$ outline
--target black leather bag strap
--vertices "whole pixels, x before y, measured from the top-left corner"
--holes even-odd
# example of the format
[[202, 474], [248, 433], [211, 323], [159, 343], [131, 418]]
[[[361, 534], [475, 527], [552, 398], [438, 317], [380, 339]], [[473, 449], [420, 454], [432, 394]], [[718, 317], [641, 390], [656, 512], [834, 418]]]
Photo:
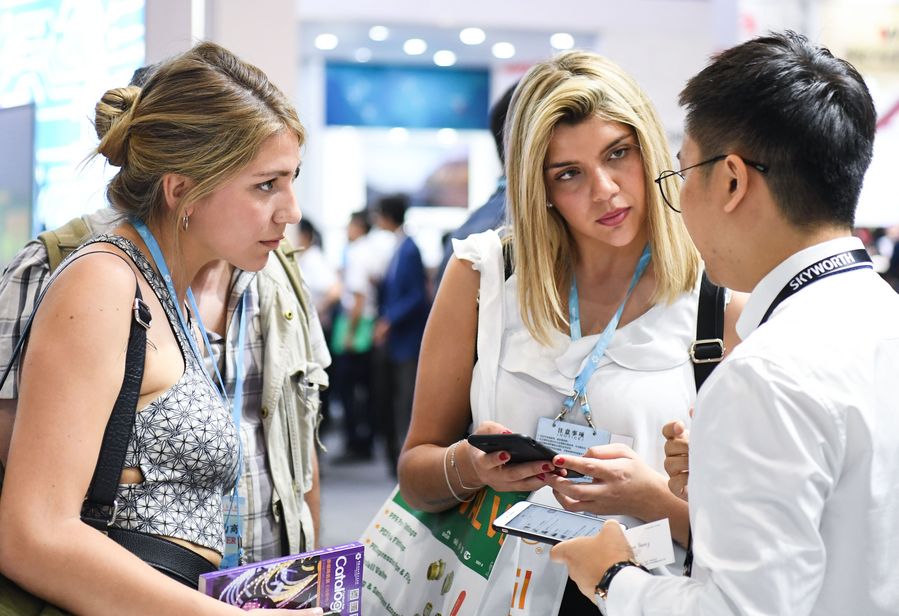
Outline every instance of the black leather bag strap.
[[[81, 519], [93, 527], [103, 530], [112, 523], [118, 512], [117, 491], [130, 437], [134, 426], [146, 355], [146, 333], [151, 321], [149, 307], [143, 302], [139, 284], [136, 284], [135, 300], [132, 309], [132, 314], [123, 381], [105, 430], [94, 474], [91, 481]], [[105, 509], [109, 512], [107, 516], [96, 516]]]
[[723, 358], [725, 350], [724, 343], [724, 320], [726, 292], [724, 288], [714, 285], [703, 271], [699, 295], [697, 316], [696, 339], [690, 348], [690, 356], [693, 363], [694, 377], [697, 391]]
[[[724, 288], [714, 285], [703, 271], [698, 305], [696, 339], [691, 348], [690, 355], [694, 365], [694, 376], [697, 392], [724, 356], [724, 320], [726, 292]], [[692, 533], [688, 529], [688, 541], [684, 564], [684, 575], [688, 577], [692, 574]]]
[[[146, 330], [150, 327], [151, 317], [148, 305], [143, 301], [139, 285], [135, 278], [136, 285], [123, 382], [105, 430], [94, 474], [92, 478], [83, 510], [82, 518], [85, 523], [104, 531], [117, 514], [116, 492], [124, 462], [128, 441], [133, 428], [142, 379], [146, 350]], [[1, 388], [23, 348], [39, 305], [49, 288], [49, 282], [34, 304], [34, 308], [0, 380]], [[73, 256], [64, 264], [63, 268], [75, 260], [94, 252]], [[124, 260], [122, 256], [106, 252]]]

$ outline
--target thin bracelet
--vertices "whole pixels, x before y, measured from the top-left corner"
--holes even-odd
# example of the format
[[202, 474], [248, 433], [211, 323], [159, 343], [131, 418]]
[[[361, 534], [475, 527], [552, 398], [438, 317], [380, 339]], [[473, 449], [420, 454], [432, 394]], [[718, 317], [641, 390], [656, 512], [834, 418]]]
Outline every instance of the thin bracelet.
[[452, 445], [450, 447], [451, 450], [450, 455], [450, 461], [451, 465], [454, 469], [459, 480], [460, 486], [465, 490], [477, 490], [481, 488], [466, 486], [463, 481], [458, 467], [455, 460], [455, 452], [456, 448], [461, 441], [457, 441]]
[[461, 503], [467, 502], [471, 500], [474, 496], [473, 494], [469, 499], [464, 499], [457, 495], [451, 484], [447, 468], [448, 468], [447, 459], [449, 451], [449, 447], [445, 449], [443, 464], [443, 469], [446, 483], [454, 499]]

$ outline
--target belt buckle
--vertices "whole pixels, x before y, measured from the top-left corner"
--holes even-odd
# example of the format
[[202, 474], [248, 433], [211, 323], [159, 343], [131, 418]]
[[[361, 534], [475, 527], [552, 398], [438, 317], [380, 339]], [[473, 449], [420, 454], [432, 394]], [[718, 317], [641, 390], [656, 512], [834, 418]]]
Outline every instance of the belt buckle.
[[134, 300], [133, 309], [135, 321], [141, 325], [146, 329], [149, 329], [152, 318], [149, 306], [140, 298], [136, 297]]
[[[717, 363], [723, 359], [725, 348], [724, 341], [718, 337], [714, 339], [703, 339], [694, 341], [691, 346], [689, 352], [691, 360], [695, 364]], [[698, 357], [697, 353], [698, 349], [700, 352]]]
[[116, 499], [114, 499], [113, 504], [112, 511], [108, 520], [107, 521], [107, 526], [112, 526], [116, 519], [119, 512], [119, 501]]

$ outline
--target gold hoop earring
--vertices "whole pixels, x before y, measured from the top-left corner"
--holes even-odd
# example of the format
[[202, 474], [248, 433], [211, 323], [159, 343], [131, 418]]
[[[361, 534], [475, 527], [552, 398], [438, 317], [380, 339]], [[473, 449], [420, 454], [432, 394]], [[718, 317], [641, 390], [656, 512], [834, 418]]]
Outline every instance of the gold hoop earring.
[[189, 217], [186, 213], [182, 218], [182, 230], [187, 233], [189, 226]]

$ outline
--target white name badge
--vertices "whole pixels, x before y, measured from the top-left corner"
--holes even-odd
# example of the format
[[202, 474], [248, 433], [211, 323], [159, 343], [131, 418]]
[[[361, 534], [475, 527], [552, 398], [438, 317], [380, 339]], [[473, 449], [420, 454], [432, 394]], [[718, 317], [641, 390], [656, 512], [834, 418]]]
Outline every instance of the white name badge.
[[223, 557], [219, 569], [226, 569], [236, 567], [243, 564], [244, 555], [242, 547], [243, 523], [240, 513], [246, 511], [246, 498], [233, 494], [225, 494], [222, 500], [223, 519], [225, 523], [225, 541]]
[[635, 560], [647, 568], [653, 568], [674, 563], [675, 559], [668, 517], [657, 521], [626, 529], [624, 533], [634, 553]]
[[[541, 417], [538, 422], [536, 440], [546, 446], [561, 454], [582, 457], [590, 447], [610, 444], [614, 442], [622, 442], [630, 446], [634, 443], [631, 437], [613, 434], [608, 431], [598, 429], [595, 431], [589, 426]], [[570, 481], [580, 483], [592, 483], [592, 477], [585, 476], [583, 477], [567, 477]]]
[[605, 445], [612, 443], [622, 443], [630, 447], [633, 445], [633, 438], [625, 435], [614, 434], [598, 428], [595, 432], [589, 425], [576, 424], [560, 420], [555, 421], [546, 417], [541, 417], [538, 422], [536, 437], [537, 441], [561, 454], [582, 457], [589, 447]]

